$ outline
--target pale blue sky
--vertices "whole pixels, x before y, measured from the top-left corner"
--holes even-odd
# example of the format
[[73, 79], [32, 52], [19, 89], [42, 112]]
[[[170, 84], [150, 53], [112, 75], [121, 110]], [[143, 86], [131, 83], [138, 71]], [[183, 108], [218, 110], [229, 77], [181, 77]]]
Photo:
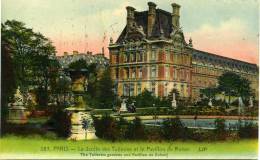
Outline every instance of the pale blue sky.
[[[125, 25], [126, 21], [126, 12], [125, 7], [129, 5], [134, 7], [138, 11], [148, 10], [147, 0], [56, 0], [2, 0], [2, 22], [8, 19], [15, 19], [24, 22], [29, 27], [44, 34], [52, 40], [60, 55], [65, 50], [69, 51], [76, 50], [82, 51], [91, 50], [98, 53], [101, 49], [103, 45], [106, 47], [110, 36], [116, 39]], [[187, 39], [192, 36], [195, 48], [218, 53], [230, 56], [231, 52], [236, 52], [234, 54], [243, 59], [248, 54], [247, 61], [253, 62], [257, 63], [258, 37], [257, 39], [259, 25], [258, 0], [151, 0], [157, 4], [157, 8], [172, 12], [171, 3], [175, 2], [181, 5], [181, 18], [180, 22]], [[226, 48], [234, 48], [235, 45], [244, 42], [247, 44], [244, 49], [232, 51]], [[231, 45], [230, 41], [236, 43]], [[104, 35], [107, 37], [103, 40]], [[219, 41], [224, 38], [223, 42]]]

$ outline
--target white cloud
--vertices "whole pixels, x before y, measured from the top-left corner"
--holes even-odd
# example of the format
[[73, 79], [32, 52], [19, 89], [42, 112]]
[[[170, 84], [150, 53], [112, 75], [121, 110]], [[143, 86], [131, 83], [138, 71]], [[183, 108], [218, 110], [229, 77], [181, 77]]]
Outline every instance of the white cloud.
[[223, 22], [216, 26], [209, 24], [204, 24], [196, 30], [192, 32], [186, 34], [186, 38], [192, 37], [193, 41], [194, 48], [215, 53], [220, 55], [229, 57], [244, 60], [251, 62], [257, 63], [258, 51], [258, 44], [257, 35], [253, 35], [248, 28], [247, 24], [239, 19], [233, 18]]

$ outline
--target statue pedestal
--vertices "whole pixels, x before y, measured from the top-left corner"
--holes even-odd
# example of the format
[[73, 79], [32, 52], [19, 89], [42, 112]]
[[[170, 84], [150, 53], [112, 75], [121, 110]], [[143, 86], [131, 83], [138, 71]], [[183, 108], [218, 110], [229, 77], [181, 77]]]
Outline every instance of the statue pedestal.
[[28, 120], [26, 112], [25, 113], [26, 108], [25, 108], [21, 105], [11, 105], [8, 110], [9, 114], [8, 112], [8, 117], [7, 122], [10, 123], [20, 124], [24, 124], [28, 122]]
[[83, 109], [70, 107], [71, 108], [64, 109], [68, 112], [71, 113], [71, 134], [68, 139], [73, 140], [82, 140], [97, 139], [96, 135], [95, 134], [95, 129], [93, 124], [93, 120], [90, 113], [90, 110]]
[[126, 105], [127, 104], [123, 102], [122, 101], [121, 106], [119, 111], [122, 112], [127, 112], [128, 111]]
[[24, 106], [24, 99], [22, 94], [20, 90], [20, 89], [19, 85], [14, 96], [14, 103], [10, 103], [8, 106], [9, 115], [8, 116], [7, 122], [11, 123], [22, 124], [27, 123], [28, 119], [27, 120], [27, 115], [25, 111], [27, 109]]
[[172, 103], [172, 108], [177, 108], [177, 104], [176, 100], [173, 100]]

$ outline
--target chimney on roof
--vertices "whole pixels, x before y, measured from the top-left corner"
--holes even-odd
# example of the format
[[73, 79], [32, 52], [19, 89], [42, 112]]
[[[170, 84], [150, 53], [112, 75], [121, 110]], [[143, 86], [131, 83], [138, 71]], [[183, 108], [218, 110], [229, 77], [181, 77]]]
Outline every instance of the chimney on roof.
[[134, 16], [135, 8], [131, 7], [132, 6], [128, 6], [126, 7], [127, 13], [127, 29], [128, 31], [130, 27], [131, 28], [134, 24]]
[[104, 51], [105, 53], [104, 48], [104, 47], [102, 47], [102, 55], [104, 55]]
[[172, 24], [174, 28], [174, 29], [178, 29], [180, 26], [179, 22], [180, 16], [180, 7], [182, 7], [178, 4], [174, 3], [170, 5], [172, 5], [173, 12], [172, 10]]
[[155, 22], [156, 16], [156, 4], [152, 2], [148, 2], [149, 9], [148, 12], [148, 17], [147, 32], [147, 36], [150, 37], [152, 33], [153, 27]]
[[78, 53], [78, 51], [73, 51], [73, 55], [77, 55]]

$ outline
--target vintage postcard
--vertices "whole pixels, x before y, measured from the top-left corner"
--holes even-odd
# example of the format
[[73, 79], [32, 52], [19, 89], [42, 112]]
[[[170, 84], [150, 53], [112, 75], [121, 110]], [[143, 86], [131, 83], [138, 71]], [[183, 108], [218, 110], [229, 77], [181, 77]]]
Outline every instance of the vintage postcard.
[[101, 0], [2, 0], [1, 25], [1, 98], [0, 159], [258, 159], [259, 67], [259, 1], [255, 0]]

